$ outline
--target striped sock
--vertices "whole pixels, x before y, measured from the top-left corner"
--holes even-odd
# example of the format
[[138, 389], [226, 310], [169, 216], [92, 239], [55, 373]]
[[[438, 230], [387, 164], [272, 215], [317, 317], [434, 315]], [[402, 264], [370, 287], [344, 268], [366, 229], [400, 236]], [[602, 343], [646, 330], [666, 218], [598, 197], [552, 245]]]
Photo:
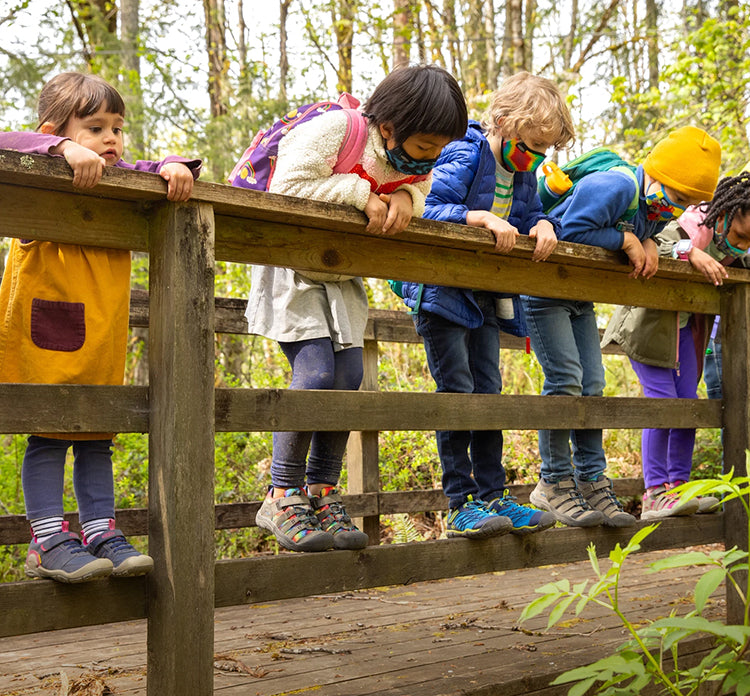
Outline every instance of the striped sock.
[[102, 533], [115, 528], [113, 519], [107, 518], [98, 518], [81, 524], [84, 538], [84, 543], [88, 544], [95, 538]]
[[32, 532], [36, 542], [42, 542], [63, 530], [63, 524], [64, 520], [63, 516], [51, 516], [30, 521]]

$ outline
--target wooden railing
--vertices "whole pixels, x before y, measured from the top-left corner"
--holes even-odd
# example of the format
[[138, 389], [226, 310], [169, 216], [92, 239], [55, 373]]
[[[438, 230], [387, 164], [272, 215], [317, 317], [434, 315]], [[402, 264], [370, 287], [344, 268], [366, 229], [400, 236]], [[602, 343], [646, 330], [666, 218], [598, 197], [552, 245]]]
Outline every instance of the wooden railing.
[[[159, 177], [107, 169], [100, 185], [88, 192], [73, 191], [67, 166], [59, 160], [0, 151], [0, 204], [3, 235], [146, 251], [150, 254], [149, 387], [0, 385], [0, 432], [149, 432], [149, 513], [118, 514], [118, 524], [148, 535], [155, 568], [148, 577], [65, 586], [50, 581], [0, 584], [0, 636], [147, 617], [148, 621], [148, 694], [212, 693], [213, 607], [584, 559], [590, 540], [602, 555], [631, 536], [628, 530], [562, 528], [522, 538], [509, 535], [477, 542], [454, 539], [313, 554], [292, 554], [214, 562], [214, 528], [251, 525], [257, 503], [214, 506], [214, 431], [349, 430], [360, 432], [350, 443], [348, 506], [371, 530], [378, 515], [444, 508], [442, 492], [381, 492], [378, 485], [376, 432], [386, 430], [688, 427], [724, 427], [724, 466], [743, 473], [748, 444], [750, 273], [732, 270], [722, 289], [712, 287], [683, 263], [664, 259], [655, 279], [631, 280], [623, 257], [597, 248], [561, 243], [547, 263], [531, 262], [532, 240], [522, 239], [510, 255], [496, 255], [489, 231], [417, 219], [397, 238], [366, 235], [363, 216], [354, 210], [327, 204], [197, 182], [191, 202], [176, 205], [164, 201], [164, 183]], [[376, 392], [372, 377], [373, 342], [364, 353], [369, 376], [361, 392], [260, 389], [214, 389], [214, 331], [220, 326], [222, 311], [214, 309], [213, 267], [216, 259], [457, 285], [485, 289], [721, 314], [725, 359], [723, 401]], [[728, 505], [724, 514], [666, 520], [644, 547], [673, 548], [704, 542], [743, 543], [740, 506]], [[0, 543], [20, 543], [17, 518], [0, 518]], [[736, 615], [738, 598], [728, 595], [728, 616]], [[376, 318], [371, 339], [379, 338]]]

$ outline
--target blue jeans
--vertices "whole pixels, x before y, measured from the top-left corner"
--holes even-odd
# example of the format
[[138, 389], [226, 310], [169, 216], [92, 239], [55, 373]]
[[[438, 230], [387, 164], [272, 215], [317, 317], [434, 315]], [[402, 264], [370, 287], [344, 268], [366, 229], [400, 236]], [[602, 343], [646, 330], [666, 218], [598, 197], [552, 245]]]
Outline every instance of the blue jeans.
[[[475, 329], [469, 329], [430, 312], [420, 311], [414, 318], [418, 334], [423, 338], [429, 368], [434, 379], [439, 393], [466, 393], [499, 394], [502, 389], [502, 380], [499, 368], [499, 324], [496, 314], [494, 297], [488, 293], [474, 292], [475, 297], [485, 317], [483, 325]], [[484, 500], [490, 500], [503, 494], [506, 480], [502, 459], [503, 436], [500, 430], [483, 431], [437, 431], [436, 436], [439, 455], [443, 471], [442, 486], [452, 508], [457, 507], [466, 502], [469, 495]]]
[[[271, 469], [272, 485], [279, 488], [300, 488], [306, 484], [320, 484], [337, 485], [342, 466], [342, 460], [349, 435], [348, 431], [322, 432], [276, 432], [273, 436], [273, 455]], [[358, 347], [335, 351], [330, 337], [296, 342], [279, 343], [292, 368], [291, 389], [328, 389], [355, 390], [359, 388], [363, 375], [363, 349]]]
[[22, 469], [22, 479], [27, 519], [34, 520], [63, 514], [64, 470], [67, 451], [72, 445], [74, 454], [73, 477], [74, 489], [78, 505], [79, 521], [84, 523], [94, 519], [114, 518], [115, 514], [112, 460], [112, 440], [68, 440], [30, 436], [24, 457]]
[[[605, 378], [601, 355], [599, 335], [593, 303], [589, 302], [522, 296], [531, 345], [543, 369], [545, 377], [542, 395], [601, 396], [605, 385]], [[601, 429], [580, 429], [576, 430], [538, 430], [540, 456], [542, 460], [541, 475], [546, 482], [553, 483], [572, 475], [583, 481], [595, 480], [607, 468]]]

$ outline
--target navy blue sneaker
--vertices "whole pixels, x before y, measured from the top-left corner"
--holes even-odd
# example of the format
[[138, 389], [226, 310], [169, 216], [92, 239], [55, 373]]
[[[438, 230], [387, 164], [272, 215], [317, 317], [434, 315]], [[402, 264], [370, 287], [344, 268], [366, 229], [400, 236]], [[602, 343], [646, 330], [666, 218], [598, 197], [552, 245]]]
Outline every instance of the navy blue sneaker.
[[499, 515], [505, 516], [511, 520], [513, 527], [510, 531], [515, 534], [520, 535], [538, 532], [555, 525], [556, 519], [553, 513], [516, 503], [516, 498], [505, 491], [501, 498], [496, 498], [487, 503], [487, 507]]
[[136, 550], [126, 539], [119, 529], [112, 528], [98, 535], [90, 542], [86, 544], [86, 549], [90, 555], [103, 559], [109, 559], [113, 566], [112, 575], [116, 577], [129, 577], [147, 574], [152, 570], [154, 563], [152, 558]]
[[68, 530], [68, 523], [64, 522], [63, 531], [53, 535], [42, 542], [32, 541], [29, 546], [25, 567], [26, 575], [37, 578], [46, 578], [66, 583], [79, 583], [106, 577], [113, 573], [113, 564], [109, 559], [93, 558], [84, 548], [78, 535]]
[[451, 508], [447, 521], [447, 537], [485, 538], [506, 534], [512, 530], [513, 524], [511, 520], [504, 516], [499, 515], [489, 509], [484, 501], [474, 500], [472, 496], [468, 496], [467, 502], [456, 508]]

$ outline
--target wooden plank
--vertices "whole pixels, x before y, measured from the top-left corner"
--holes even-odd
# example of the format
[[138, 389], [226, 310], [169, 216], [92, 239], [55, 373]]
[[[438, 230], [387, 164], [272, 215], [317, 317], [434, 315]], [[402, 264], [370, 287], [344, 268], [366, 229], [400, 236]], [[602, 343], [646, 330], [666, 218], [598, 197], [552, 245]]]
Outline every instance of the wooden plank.
[[[419, 513], [429, 511], [446, 511], [448, 502], [441, 489], [424, 490], [386, 491], [347, 495], [343, 496], [347, 510], [352, 516], [367, 517], [405, 513]], [[255, 516], [261, 501], [215, 505], [215, 529], [229, 529], [255, 527]], [[24, 515], [0, 515], [0, 545], [27, 544], [29, 540], [29, 525]], [[148, 534], [148, 510], [143, 507], [116, 510], [117, 525], [128, 536], [142, 536]], [[616, 494], [622, 497], [638, 497], [643, 493], [644, 487], [642, 478], [625, 479], [615, 478], [613, 483]], [[519, 503], [527, 503], [535, 484], [509, 484], [508, 489], [510, 494], [518, 498]], [[80, 531], [77, 512], [69, 512], [64, 515], [72, 531]]]
[[147, 581], [145, 577], [118, 579], [113, 579], [70, 585], [47, 580], [0, 584], [0, 637], [16, 636], [43, 631], [145, 618], [147, 609]]
[[[377, 493], [380, 489], [378, 431], [351, 431], [347, 446], [347, 484], [349, 493]], [[363, 379], [360, 389], [364, 391], [378, 391], [378, 346], [375, 341], [365, 340], [363, 352]], [[375, 545], [379, 543], [380, 523], [378, 515], [363, 517], [357, 516], [354, 521], [369, 537], [369, 543]]]
[[[394, 585], [408, 585], [421, 581], [543, 566], [555, 563], [569, 563], [587, 558], [587, 545], [593, 542], [600, 557], [606, 556], [616, 543], [625, 544], [635, 530], [557, 528], [523, 538], [509, 535], [483, 541], [455, 539], [370, 547], [360, 552], [334, 551], [317, 554], [284, 554], [218, 562], [215, 566], [215, 606], [224, 607]], [[0, 637], [147, 617], [147, 605], [164, 591], [150, 578], [110, 579], [69, 587], [52, 581], [41, 581], [0, 584]], [[721, 542], [723, 533], [723, 514], [665, 519], [660, 528], [646, 540], [642, 550], [647, 551]], [[197, 641], [198, 620], [196, 603], [184, 616], [186, 635]], [[195, 584], [203, 581], [199, 576], [190, 576]], [[182, 650], [192, 652], [192, 646], [183, 645]]]
[[33, 384], [0, 384], [0, 432], [7, 433], [56, 432], [66, 433], [87, 432], [147, 432], [149, 425], [148, 393], [146, 387], [124, 386], [57, 385]]
[[719, 427], [721, 421], [721, 404], [714, 400], [661, 399], [614, 397], [586, 397], [385, 392], [351, 392], [331, 390], [259, 390], [217, 389], [216, 394], [216, 431], [273, 430], [407, 430], [484, 429], [535, 430], [541, 428], [572, 428]]
[[143, 212], [130, 203], [109, 200], [105, 203], [95, 197], [34, 189], [18, 186], [0, 185], [0, 207], [3, 211], [3, 236], [75, 244], [81, 242], [81, 230], [88, 230], [93, 239], [88, 245], [122, 249], [145, 250], [148, 236], [148, 221]]
[[[541, 428], [566, 428], [721, 427], [722, 405], [715, 399], [678, 400], [619, 397], [566, 397], [562, 396], [442, 394], [413, 392], [355, 392], [331, 390], [241, 389], [216, 389], [215, 394], [216, 430], [224, 432], [301, 430], [407, 430], [484, 429], [533, 430]], [[0, 384], [0, 432], [11, 433], [58, 432], [147, 432], [149, 428], [147, 388], [79, 385]]]
[[[565, 297], [585, 297], [598, 301], [714, 312], [718, 309], [718, 291], [685, 264], [665, 260], [658, 275], [649, 281], [627, 279], [629, 268], [623, 255], [587, 246], [561, 243], [545, 264], [532, 263], [533, 240], [521, 238], [511, 255], [496, 255], [491, 235], [487, 230], [426, 220], [414, 220], [398, 238], [376, 238], [364, 232], [364, 215], [348, 207], [252, 191], [240, 190], [224, 185], [195, 182], [193, 200], [212, 204], [216, 216], [217, 234], [216, 255], [218, 259], [294, 266], [301, 269], [334, 270], [378, 277], [410, 278], [430, 282], [444, 282], [447, 274], [456, 285]], [[0, 163], [0, 188], [30, 188], [72, 192], [69, 166], [62, 160], [3, 151]], [[140, 201], [131, 208], [136, 214], [144, 200], [153, 201], [163, 198], [166, 184], [159, 176], [109, 169], [94, 190], [76, 193], [79, 200], [107, 200], [106, 208], [114, 201]], [[96, 228], [83, 226], [77, 236], [78, 243], [103, 244]], [[727, 285], [750, 281], [750, 272], [730, 269]], [[125, 242], [129, 232], [106, 243], [139, 249], [144, 239]], [[55, 218], [36, 208], [35, 217], [45, 219], [52, 231]]]
[[329, 229], [313, 229], [258, 221], [250, 225], [236, 218], [217, 217], [217, 259], [291, 267], [303, 270], [322, 270], [365, 276], [414, 280], [427, 283], [444, 284], [447, 276], [455, 286], [575, 299], [582, 297], [599, 302], [685, 310], [717, 314], [719, 307], [719, 292], [711, 285], [686, 275], [680, 278], [655, 277], [649, 280], [627, 278], [627, 264], [604, 264], [593, 273], [592, 268], [571, 265], [568, 257], [553, 256], [544, 263], [536, 263], [522, 256], [521, 249], [502, 256], [489, 249], [484, 251], [408, 242], [401, 236], [382, 238], [354, 232], [339, 233]]
[[[723, 466], [725, 473], [733, 469], [735, 476], [747, 476], [746, 456], [750, 446], [750, 377], [748, 370], [750, 362], [750, 286], [729, 288], [722, 296], [722, 312], [721, 327], [723, 367], [722, 383], [723, 395]], [[747, 551], [748, 545], [748, 522], [743, 505], [738, 499], [726, 504], [726, 548], [736, 546]], [[745, 614], [745, 604], [730, 585], [727, 589], [727, 610], [728, 620], [733, 623], [743, 623]], [[747, 587], [747, 571], [738, 572], [737, 579], [741, 587]]]
[[148, 695], [191, 694], [206, 696], [212, 693], [214, 558], [214, 460], [213, 395], [214, 342], [213, 307], [214, 266], [213, 245], [214, 238], [213, 211], [208, 205], [190, 203], [166, 205], [152, 229], [150, 241], [150, 283], [152, 303], [149, 332], [149, 390], [151, 411], [149, 441], [149, 549], [156, 562], [149, 579], [148, 608]]
[[[595, 543], [598, 554], [606, 554], [618, 543], [625, 544], [633, 534], [634, 528], [617, 530], [597, 527], [588, 529], [562, 528], [524, 537], [509, 535], [486, 540], [451, 539], [386, 546], [370, 547], [360, 552], [334, 551], [321, 554], [283, 554], [271, 557], [218, 562], [216, 568], [216, 606], [225, 606], [388, 585], [406, 585], [417, 581], [499, 571], [557, 563], [566, 563], [586, 558], [588, 543]], [[718, 514], [665, 520], [643, 545], [644, 551], [690, 545], [723, 541], [723, 518]], [[290, 578], [305, 578], [299, 584], [290, 582]]]

